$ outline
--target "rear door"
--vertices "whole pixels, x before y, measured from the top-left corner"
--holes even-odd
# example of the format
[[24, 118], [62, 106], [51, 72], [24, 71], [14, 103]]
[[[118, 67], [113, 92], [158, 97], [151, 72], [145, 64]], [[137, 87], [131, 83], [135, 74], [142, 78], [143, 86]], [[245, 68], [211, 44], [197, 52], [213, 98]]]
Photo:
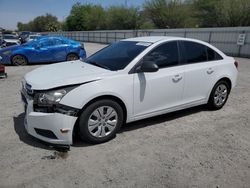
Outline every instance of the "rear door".
[[183, 56], [185, 60], [183, 61], [185, 72], [185, 83], [184, 88], [183, 99], [186, 104], [188, 103], [197, 102], [205, 100], [208, 96], [214, 82], [214, 75], [217, 70], [218, 61], [222, 58], [216, 52], [205, 45], [196, 42], [190, 41], [181, 41], [181, 56]]
[[53, 43], [51, 39], [43, 39], [38, 42], [32, 51], [30, 51], [28, 55], [29, 55], [29, 60], [32, 62], [49, 62], [53, 59], [51, 54], [50, 47], [51, 45], [52, 47]]
[[69, 45], [62, 40], [57, 38], [53, 38], [55, 39], [52, 39], [53, 45], [49, 47], [50, 50], [53, 57], [53, 61], [64, 61], [66, 60], [67, 52], [67, 45]]

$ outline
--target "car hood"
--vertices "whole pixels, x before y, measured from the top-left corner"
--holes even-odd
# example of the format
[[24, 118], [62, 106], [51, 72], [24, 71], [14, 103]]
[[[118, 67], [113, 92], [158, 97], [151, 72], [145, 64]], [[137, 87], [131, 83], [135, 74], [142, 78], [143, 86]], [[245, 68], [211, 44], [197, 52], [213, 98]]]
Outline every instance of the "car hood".
[[113, 72], [96, 66], [85, 63], [79, 60], [75, 60], [77, 61], [72, 61], [43, 66], [34, 70], [30, 72], [25, 75], [25, 81], [30, 85], [32, 90], [44, 90], [65, 86], [84, 83], [92, 81], [96, 81], [101, 79], [105, 76], [112, 74]]

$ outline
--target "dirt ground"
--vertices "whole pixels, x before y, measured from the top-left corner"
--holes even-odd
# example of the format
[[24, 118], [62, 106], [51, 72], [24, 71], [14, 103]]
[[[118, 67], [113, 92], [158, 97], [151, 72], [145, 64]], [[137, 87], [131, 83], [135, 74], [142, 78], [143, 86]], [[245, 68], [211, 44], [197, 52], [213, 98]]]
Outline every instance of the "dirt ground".
[[[52, 188], [87, 187], [167, 187], [180, 188], [184, 187], [245, 188], [250, 187], [250, 60], [237, 58], [240, 64], [238, 86], [232, 91], [228, 101], [224, 108], [218, 111], [209, 111], [203, 106], [172, 113], [125, 125], [115, 139], [101, 145], [88, 145], [78, 140], [68, 153], [59, 152], [29, 135], [25, 132], [23, 123], [24, 111], [19, 92], [21, 79], [25, 74], [41, 65], [18, 67], [7, 66], [7, 70], [9, 77], [5, 79], [0, 79], [0, 188], [15, 187], [41, 188], [48, 187]], [[104, 46], [102, 45], [86, 43], [85, 47], [90, 54]]]

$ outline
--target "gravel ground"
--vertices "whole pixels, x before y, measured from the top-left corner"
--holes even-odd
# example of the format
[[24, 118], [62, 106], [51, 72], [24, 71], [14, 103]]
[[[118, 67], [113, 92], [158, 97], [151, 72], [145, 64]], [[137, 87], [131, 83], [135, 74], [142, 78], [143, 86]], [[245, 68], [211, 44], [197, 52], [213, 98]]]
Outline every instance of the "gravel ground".
[[[178, 188], [187, 187], [230, 187], [235, 188], [250, 187], [250, 77], [250, 60], [237, 58], [240, 64], [238, 85], [232, 92], [228, 101], [224, 108], [218, 111], [208, 111], [202, 106], [176, 112], [125, 125], [115, 139], [101, 145], [87, 145], [78, 140], [68, 153], [57, 151], [34, 138], [31, 137], [25, 132], [23, 122], [24, 115], [19, 93], [21, 79], [24, 74], [40, 66], [7, 67], [9, 78], [0, 80], [0, 183], [0, 187], [33, 187], [37, 188], [44, 187], [115, 187], [174, 187]], [[89, 55], [105, 45], [102, 45], [86, 43], [85, 46]]]

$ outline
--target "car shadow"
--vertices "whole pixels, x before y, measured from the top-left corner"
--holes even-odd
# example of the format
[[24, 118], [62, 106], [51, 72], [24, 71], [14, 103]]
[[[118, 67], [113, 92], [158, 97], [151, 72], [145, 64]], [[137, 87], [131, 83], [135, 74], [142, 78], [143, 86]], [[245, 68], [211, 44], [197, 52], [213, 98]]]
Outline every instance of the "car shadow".
[[[207, 107], [205, 105], [201, 105], [201, 106], [194, 107], [166, 114], [153, 117], [126, 124], [126, 125], [122, 126], [118, 133], [119, 134], [125, 132], [132, 131], [136, 129], [140, 129], [157, 124], [170, 121], [189, 115], [197, 113], [203, 111], [207, 111]], [[15, 131], [19, 137], [20, 140], [26, 144], [39, 148], [49, 150], [54, 150], [61, 151], [64, 149], [59, 147], [55, 147], [55, 145], [51, 145], [48, 143], [42, 141], [33, 137], [26, 132], [24, 125], [24, 119], [25, 115], [26, 114], [22, 113], [17, 116], [18, 117], [13, 117]], [[93, 146], [93, 144], [91, 144], [85, 143], [81, 141], [78, 135], [75, 135], [74, 138], [73, 143], [74, 141], [73, 147], [86, 147]]]
[[25, 129], [24, 123], [25, 113], [22, 113], [17, 116], [18, 117], [13, 117], [14, 127], [15, 132], [16, 132], [19, 137], [20, 141], [21, 141], [25, 143], [34, 147], [35, 147], [48, 150], [53, 150], [53, 148], [49, 145], [48, 144], [37, 139], [28, 134], [26, 130]]
[[[132, 131], [138, 129], [142, 129], [149, 126], [153, 126], [156, 124], [167, 122], [186, 116], [193, 114], [198, 113], [202, 111], [208, 111], [207, 106], [205, 105], [201, 105], [195, 107], [189, 108], [182, 110], [177, 111], [153, 117], [140, 120], [130, 123], [123, 125], [117, 134], [120, 134], [124, 132]], [[85, 143], [80, 140], [79, 136], [76, 137], [74, 141], [74, 145], [73, 146], [77, 147], [81, 147], [92, 146], [93, 145]]]
[[170, 121], [186, 116], [197, 113], [203, 111], [208, 111], [207, 106], [205, 105], [201, 105], [199, 106], [193, 107], [177, 111], [160, 115], [154, 117], [148, 118], [141, 120], [136, 121], [131, 123], [128, 123], [122, 127], [118, 133], [118, 134], [124, 132], [132, 131], [136, 129], [144, 128], [149, 126], [153, 126], [153, 125]]

